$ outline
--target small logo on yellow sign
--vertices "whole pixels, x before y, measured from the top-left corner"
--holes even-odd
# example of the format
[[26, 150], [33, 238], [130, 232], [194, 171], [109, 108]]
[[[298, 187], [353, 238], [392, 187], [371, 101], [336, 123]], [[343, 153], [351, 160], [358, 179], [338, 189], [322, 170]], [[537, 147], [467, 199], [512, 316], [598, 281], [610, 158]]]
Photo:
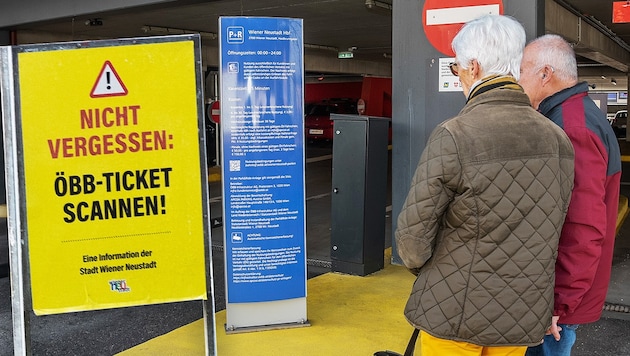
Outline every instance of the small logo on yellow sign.
[[130, 292], [131, 290], [129, 286], [127, 285], [126, 280], [112, 280], [114, 281], [109, 281], [110, 289], [111, 291], [120, 292], [118, 293]]

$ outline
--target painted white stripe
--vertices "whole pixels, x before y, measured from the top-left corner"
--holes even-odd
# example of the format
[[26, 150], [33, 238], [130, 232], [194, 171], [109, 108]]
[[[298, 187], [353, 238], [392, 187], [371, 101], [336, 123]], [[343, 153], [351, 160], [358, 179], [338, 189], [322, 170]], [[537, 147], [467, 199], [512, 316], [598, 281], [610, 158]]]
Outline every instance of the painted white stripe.
[[483, 15], [492, 14], [499, 15], [499, 7], [498, 3], [493, 5], [485, 5], [437, 9], [427, 10], [426, 15], [426, 25], [434, 25], [453, 24], [464, 23], [477, 18]]
[[306, 159], [306, 163], [312, 163], [327, 160], [332, 159], [332, 155], [324, 155], [322, 156], [314, 157]]
[[309, 197], [307, 197], [306, 200], [307, 201], [315, 199], [325, 198], [324, 197], [330, 196], [330, 193], [325, 193], [323, 194], [316, 195]]

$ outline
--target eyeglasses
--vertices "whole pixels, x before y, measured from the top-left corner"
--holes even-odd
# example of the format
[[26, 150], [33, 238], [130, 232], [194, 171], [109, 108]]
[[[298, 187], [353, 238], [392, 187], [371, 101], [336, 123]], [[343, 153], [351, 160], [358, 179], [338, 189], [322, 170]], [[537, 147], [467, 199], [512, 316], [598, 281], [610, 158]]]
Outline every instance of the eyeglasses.
[[452, 62], [448, 65], [450, 70], [453, 76], [458, 76], [458, 64], [456, 62]]

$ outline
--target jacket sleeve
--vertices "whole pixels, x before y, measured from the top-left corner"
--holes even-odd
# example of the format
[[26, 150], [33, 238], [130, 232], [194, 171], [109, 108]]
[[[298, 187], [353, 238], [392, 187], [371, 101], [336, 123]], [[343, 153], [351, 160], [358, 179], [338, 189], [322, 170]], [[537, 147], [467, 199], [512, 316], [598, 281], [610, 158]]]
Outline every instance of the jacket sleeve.
[[443, 217], [454, 194], [461, 170], [455, 143], [450, 133], [439, 125], [432, 133], [422, 154], [417, 168], [411, 183], [411, 187], [398, 219], [395, 235], [398, 253], [406, 267], [414, 274], [418, 274], [420, 268], [431, 258]]
[[602, 244], [606, 234], [607, 222], [605, 200], [605, 183], [606, 179], [608, 154], [600, 139], [591, 131], [584, 127], [568, 129], [567, 133], [573, 145], [575, 152], [575, 165], [574, 186], [565, 222], [563, 226], [558, 248], [558, 254], [556, 264], [556, 274], [554, 310], [554, 314], [560, 316], [560, 323], [564, 315], [572, 314], [581, 302], [585, 294], [591, 287], [596, 275], [600, 258], [602, 253]]

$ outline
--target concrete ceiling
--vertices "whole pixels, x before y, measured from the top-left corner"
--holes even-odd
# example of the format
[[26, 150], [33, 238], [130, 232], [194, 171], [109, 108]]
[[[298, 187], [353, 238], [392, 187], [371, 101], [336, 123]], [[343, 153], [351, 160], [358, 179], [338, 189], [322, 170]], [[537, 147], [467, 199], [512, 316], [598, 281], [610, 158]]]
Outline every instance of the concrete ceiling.
[[[179, 29], [193, 32], [218, 33], [218, 16], [265, 16], [302, 18], [304, 22], [304, 41], [308, 48], [331, 52], [353, 50], [355, 60], [386, 62], [391, 61], [392, 35], [391, 0], [260, 0], [252, 1], [232, 0], [186, 1], [178, 0], [157, 6], [86, 15], [50, 20], [44, 23], [21, 24], [10, 28], [25, 31], [39, 31], [63, 35], [70, 40], [134, 37], [163, 34], [166, 28], [177, 34]], [[612, 0], [554, 0], [559, 4], [601, 25], [605, 29], [609, 29], [609, 35], [630, 44], [630, 24], [612, 24]], [[584, 57], [578, 57], [581, 78], [595, 84], [598, 89], [611, 88], [627, 88], [627, 74], [611, 68]], [[611, 86], [610, 80], [614, 76], [618, 86]], [[605, 71], [606, 79], [602, 79], [599, 73]], [[90, 20], [96, 19], [96, 25], [90, 25]], [[203, 41], [212, 40], [206, 36]]]
[[[612, 23], [613, 7], [613, 2], [620, 0], [554, 0], [559, 4], [567, 7], [578, 12], [587, 19], [601, 25], [604, 31], [608, 31], [609, 35], [621, 41], [628, 46], [630, 43], [630, 23]], [[595, 85], [596, 89], [619, 90], [627, 90], [628, 85], [627, 74], [604, 65], [584, 57], [578, 56], [578, 60], [580, 79]], [[617, 82], [616, 86], [611, 83], [613, 79]]]
[[[52, 20], [46, 23], [19, 25], [15, 29], [44, 31], [69, 35], [75, 40], [104, 38], [140, 37], [150, 35], [164, 35], [166, 27], [176, 34], [180, 31], [218, 33], [218, 16], [258, 16], [303, 18], [304, 24], [304, 42], [312, 47], [335, 52], [346, 51], [350, 48], [354, 48], [354, 58], [389, 62], [391, 57], [392, 26], [391, 17], [391, 0], [366, 1], [377, 5], [371, 6], [367, 5], [365, 0], [262, 0], [251, 1], [216, 0], [210, 1], [176, 1], [166, 5], [108, 13], [78, 16], [71, 18]], [[103, 24], [95, 26], [90, 26], [90, 19], [96, 18]]]

